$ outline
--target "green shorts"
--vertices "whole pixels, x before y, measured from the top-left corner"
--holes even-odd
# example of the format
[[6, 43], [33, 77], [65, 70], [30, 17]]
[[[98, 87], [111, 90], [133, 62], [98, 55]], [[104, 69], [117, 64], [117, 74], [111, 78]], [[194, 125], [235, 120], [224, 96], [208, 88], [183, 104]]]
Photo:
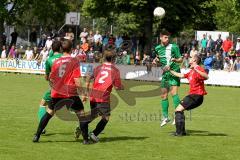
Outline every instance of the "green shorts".
[[[170, 88], [172, 86], [180, 86], [180, 78], [177, 77], [173, 75], [168, 71], [169, 72], [165, 72], [162, 76], [161, 84], [161, 88]], [[176, 71], [180, 73], [180, 68], [179, 70]]]
[[46, 102], [50, 102], [52, 100], [51, 95], [51, 90], [49, 89], [50, 90], [46, 91], [43, 97], [43, 98]]

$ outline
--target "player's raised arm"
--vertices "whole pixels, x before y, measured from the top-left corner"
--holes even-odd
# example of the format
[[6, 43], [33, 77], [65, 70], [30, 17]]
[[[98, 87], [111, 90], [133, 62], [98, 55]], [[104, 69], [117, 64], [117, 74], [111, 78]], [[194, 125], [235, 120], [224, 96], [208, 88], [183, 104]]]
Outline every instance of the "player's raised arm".
[[176, 72], [172, 70], [170, 70], [171, 74], [172, 74], [177, 77], [182, 78], [184, 78], [184, 74]]

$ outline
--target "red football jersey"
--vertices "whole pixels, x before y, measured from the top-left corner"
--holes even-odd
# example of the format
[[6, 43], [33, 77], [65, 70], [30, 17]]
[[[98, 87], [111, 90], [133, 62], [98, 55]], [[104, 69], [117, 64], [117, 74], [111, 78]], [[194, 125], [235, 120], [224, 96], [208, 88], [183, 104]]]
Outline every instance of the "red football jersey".
[[109, 63], [105, 63], [99, 66], [94, 69], [92, 77], [94, 80], [92, 90], [90, 94], [90, 101], [95, 102], [110, 102], [110, 94], [114, 85], [116, 88], [120, 88], [122, 86], [120, 77], [120, 73], [119, 71], [113, 64]]
[[[203, 77], [198, 73], [194, 70], [192, 69], [191, 71], [186, 74], [184, 74], [184, 77], [188, 79], [189, 81], [190, 89], [189, 94], [206, 95], [207, 93], [204, 86], [204, 82], [205, 78]], [[197, 67], [196, 69], [202, 72], [205, 72], [206, 73], [204, 69], [202, 67], [198, 66]]]
[[80, 64], [78, 59], [77, 58], [73, 58], [70, 56], [62, 56], [62, 57], [58, 59], [54, 62], [50, 76], [50, 81], [52, 89], [51, 92], [51, 97], [56, 98], [66, 98], [79, 95], [78, 94], [77, 91], [77, 87], [75, 83], [75, 78], [80, 78]]

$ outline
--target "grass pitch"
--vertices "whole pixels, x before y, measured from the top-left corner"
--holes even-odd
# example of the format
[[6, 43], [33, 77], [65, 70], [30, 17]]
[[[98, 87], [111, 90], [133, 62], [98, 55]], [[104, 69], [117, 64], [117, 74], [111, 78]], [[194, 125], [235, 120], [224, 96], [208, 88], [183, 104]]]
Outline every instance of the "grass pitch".
[[[208, 94], [205, 98], [202, 106], [192, 111], [192, 119], [190, 121], [189, 112], [185, 112], [186, 118], [186, 129], [190, 136], [182, 137], [173, 137], [169, 134], [176, 129], [170, 124], [160, 129], [161, 108], [160, 105], [160, 92], [157, 94], [159, 83], [149, 82], [125, 81], [125, 88], [130, 88], [119, 94], [120, 96], [114, 91], [115, 99], [118, 101], [117, 106], [112, 113], [111, 119], [103, 133], [100, 136], [100, 143], [86, 146], [81, 144], [81, 140], [75, 141], [73, 133], [77, 123], [63, 121], [56, 117], [52, 119], [47, 127], [47, 134], [41, 137], [40, 142], [36, 144], [32, 143], [33, 134], [36, 130], [38, 124], [37, 115], [40, 99], [48, 87], [47, 83], [42, 76], [36, 75], [28, 75], [6, 74], [0, 73], [0, 80], [1, 101], [0, 110], [0, 160], [40, 160], [44, 159], [73, 160], [104, 159], [119, 160], [124, 159], [139, 160], [143, 159], [170, 160], [235, 160], [240, 159], [240, 113], [240, 88], [217, 87], [211, 86], [206, 87]], [[179, 94], [182, 99], [188, 90], [188, 85], [182, 85]], [[172, 98], [169, 96], [170, 106], [170, 113], [173, 113]], [[96, 121], [90, 125], [90, 130], [95, 127]]]

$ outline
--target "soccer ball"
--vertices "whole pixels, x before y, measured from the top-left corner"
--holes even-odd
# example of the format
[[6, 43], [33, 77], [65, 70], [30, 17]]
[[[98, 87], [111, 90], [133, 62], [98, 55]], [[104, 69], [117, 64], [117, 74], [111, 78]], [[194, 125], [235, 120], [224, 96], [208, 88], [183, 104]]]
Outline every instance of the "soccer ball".
[[155, 8], [153, 13], [155, 17], [162, 18], [165, 16], [165, 10], [161, 7], [157, 7]]

